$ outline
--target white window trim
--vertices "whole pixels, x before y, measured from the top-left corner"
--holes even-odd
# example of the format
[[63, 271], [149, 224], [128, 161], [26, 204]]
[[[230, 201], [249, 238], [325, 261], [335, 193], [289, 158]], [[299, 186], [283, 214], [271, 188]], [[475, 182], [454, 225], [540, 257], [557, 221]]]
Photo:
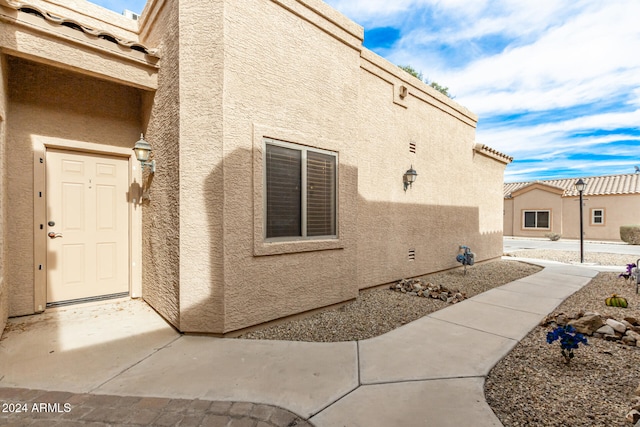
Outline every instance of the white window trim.
[[[551, 210], [545, 209], [528, 209], [522, 211], [522, 228], [525, 230], [551, 230], [551, 220], [552, 222]], [[547, 212], [549, 216], [549, 226], [547, 227], [538, 227], [537, 224], [538, 221], [537, 214], [541, 212]], [[534, 227], [527, 227], [526, 224], [525, 219], [526, 213], [529, 213], [532, 212], [536, 213], [536, 226]]]
[[[595, 226], [604, 226], [605, 224], [605, 209], [603, 208], [591, 208], [591, 220], [590, 225]], [[595, 214], [596, 211], [600, 211], [602, 213], [598, 216], [601, 218], [601, 222], [597, 223], [598, 222], [595, 222], [596, 215]]]

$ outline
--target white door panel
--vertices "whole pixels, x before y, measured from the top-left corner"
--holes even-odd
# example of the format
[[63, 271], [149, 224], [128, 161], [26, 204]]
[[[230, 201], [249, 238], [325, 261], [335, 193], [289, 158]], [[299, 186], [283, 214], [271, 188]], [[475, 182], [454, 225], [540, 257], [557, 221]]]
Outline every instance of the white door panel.
[[128, 182], [128, 161], [122, 158], [57, 150], [48, 150], [46, 159], [47, 173], [47, 221], [55, 225], [48, 225], [47, 272], [47, 302], [49, 303], [128, 292], [129, 227], [127, 198]]

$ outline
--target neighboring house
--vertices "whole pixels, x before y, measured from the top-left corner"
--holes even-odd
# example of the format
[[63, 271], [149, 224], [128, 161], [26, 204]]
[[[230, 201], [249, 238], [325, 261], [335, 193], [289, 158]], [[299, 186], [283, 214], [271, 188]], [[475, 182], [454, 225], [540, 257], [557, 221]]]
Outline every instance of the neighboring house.
[[[543, 237], [549, 233], [556, 233], [568, 238], [580, 238], [580, 217], [579, 192], [574, 188], [578, 178], [512, 183], [504, 184], [504, 236]], [[618, 175], [588, 177], [583, 179], [586, 185], [583, 195], [583, 222], [584, 238], [595, 240], [620, 240], [619, 226], [640, 224], [640, 173]]]
[[[0, 168], [1, 189], [0, 326], [6, 317], [33, 314], [58, 304], [119, 296], [141, 297], [174, 326], [184, 332], [222, 334], [354, 299], [361, 289], [455, 267], [459, 245], [469, 245], [482, 261], [502, 256], [501, 192], [505, 167], [512, 158], [475, 142], [476, 115], [363, 47], [363, 29], [319, 0], [150, 0], [137, 21], [80, 0], [0, 0]], [[152, 145], [155, 173], [142, 168], [131, 150], [141, 134]], [[418, 177], [411, 186], [404, 186], [405, 173], [413, 167]]]

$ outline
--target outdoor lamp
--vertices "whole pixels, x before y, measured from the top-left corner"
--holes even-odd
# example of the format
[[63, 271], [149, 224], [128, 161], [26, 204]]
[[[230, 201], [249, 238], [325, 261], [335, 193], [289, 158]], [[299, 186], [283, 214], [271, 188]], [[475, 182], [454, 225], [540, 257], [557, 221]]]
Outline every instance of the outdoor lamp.
[[155, 160], [149, 161], [149, 157], [152, 150], [151, 145], [145, 140], [142, 133], [140, 139], [136, 142], [133, 149], [135, 153], [137, 159], [141, 164], [144, 171], [144, 166], [149, 166], [151, 170], [151, 173], [155, 173], [156, 165]]
[[584, 240], [583, 209], [583, 193], [586, 187], [585, 182], [580, 178], [575, 184], [575, 189], [579, 192], [580, 214], [580, 255], [581, 263], [584, 263]]
[[403, 174], [404, 190], [406, 193], [407, 188], [412, 186], [412, 183], [415, 182], [417, 176], [417, 172], [413, 169], [412, 164], [410, 168], [410, 169], [406, 171], [404, 175]]

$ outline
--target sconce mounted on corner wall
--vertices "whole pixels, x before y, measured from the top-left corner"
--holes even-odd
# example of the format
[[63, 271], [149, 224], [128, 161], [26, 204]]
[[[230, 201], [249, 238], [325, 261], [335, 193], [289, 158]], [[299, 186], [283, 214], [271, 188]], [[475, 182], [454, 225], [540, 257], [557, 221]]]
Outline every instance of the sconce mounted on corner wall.
[[133, 149], [135, 153], [137, 160], [140, 161], [143, 171], [145, 166], [150, 166], [150, 171], [153, 175], [156, 170], [156, 164], [155, 160], [149, 161], [149, 157], [152, 150], [151, 145], [145, 140], [142, 133], [140, 139], [136, 142]]
[[413, 169], [412, 164], [410, 168], [410, 169], [405, 172], [403, 176], [404, 190], [406, 192], [408, 187], [411, 187], [413, 183], [416, 179], [418, 174], [417, 174], [416, 170]]

